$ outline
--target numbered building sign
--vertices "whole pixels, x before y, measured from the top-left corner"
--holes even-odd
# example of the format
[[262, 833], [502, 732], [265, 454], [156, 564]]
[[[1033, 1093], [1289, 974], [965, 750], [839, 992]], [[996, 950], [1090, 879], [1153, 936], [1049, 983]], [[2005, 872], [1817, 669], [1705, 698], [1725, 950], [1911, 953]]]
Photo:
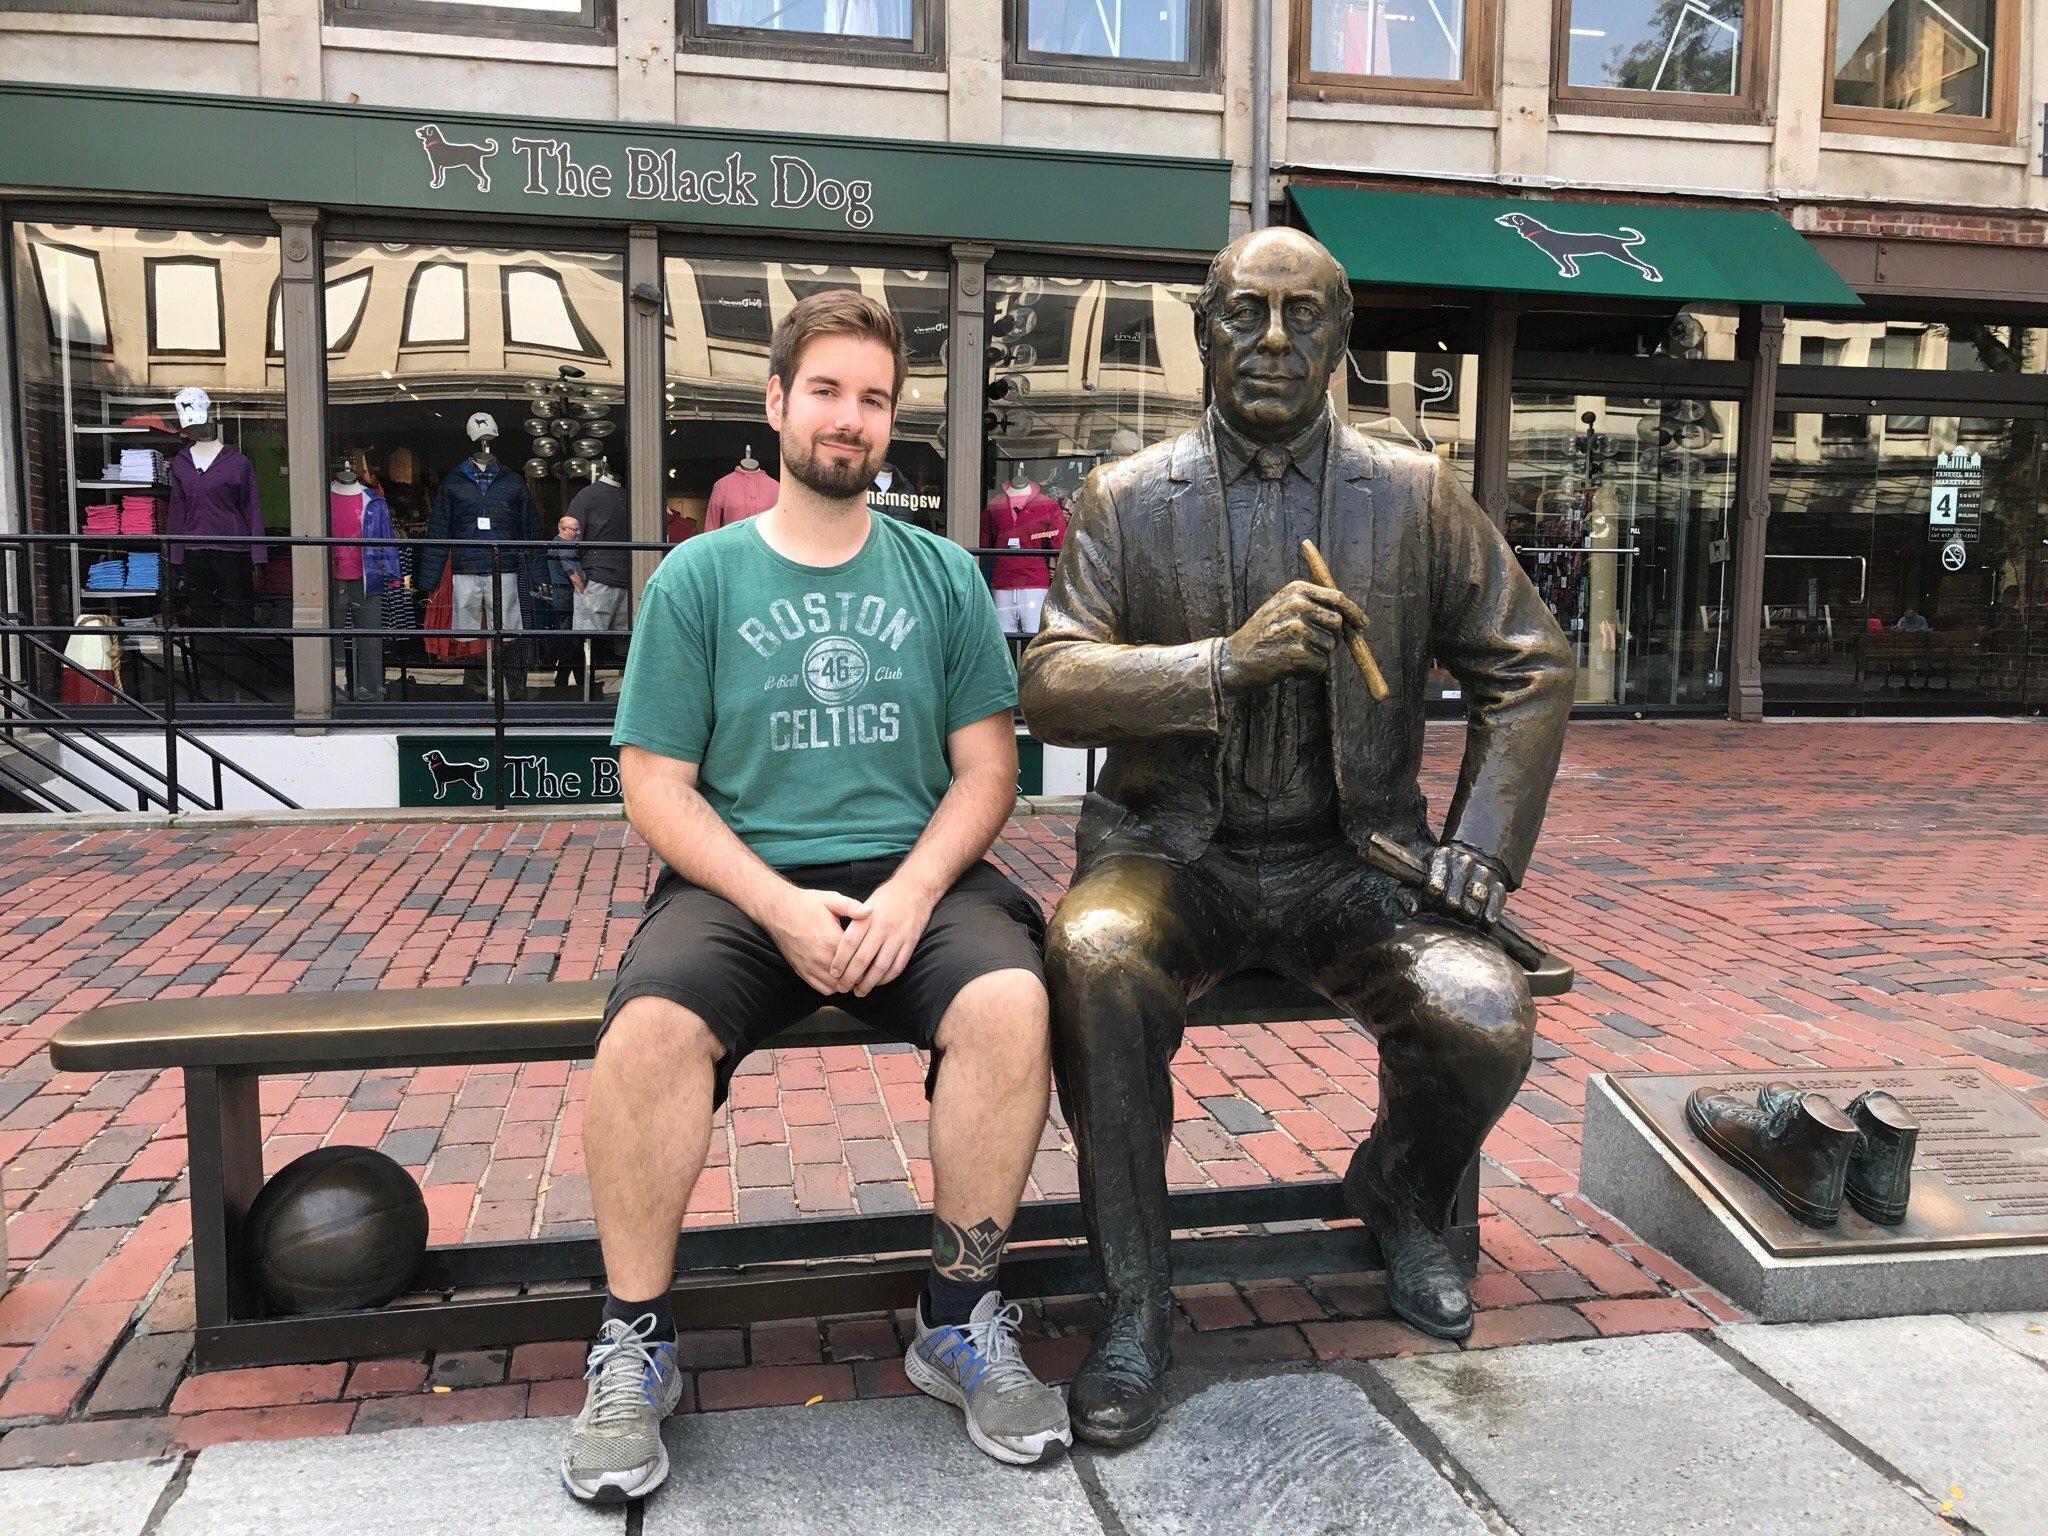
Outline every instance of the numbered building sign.
[[1982, 517], [1982, 454], [1964, 449], [1942, 451], [1937, 457], [1929, 494], [1929, 539], [1934, 543], [1971, 542], [1980, 537]]

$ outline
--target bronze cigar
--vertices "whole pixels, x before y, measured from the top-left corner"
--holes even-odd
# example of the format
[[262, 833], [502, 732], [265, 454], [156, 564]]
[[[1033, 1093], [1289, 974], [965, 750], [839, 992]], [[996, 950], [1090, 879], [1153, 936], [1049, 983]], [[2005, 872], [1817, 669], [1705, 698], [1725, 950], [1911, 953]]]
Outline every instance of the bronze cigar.
[[[1384, 701], [1389, 695], [1389, 688], [1363, 635], [1355, 625], [1347, 621], [1344, 626], [1343, 633], [1353, 659], [1363, 679], [1368, 692], [1375, 701]], [[1303, 539], [1301, 548], [1312, 579], [1319, 585], [1335, 589], [1336, 585], [1329, 567], [1312, 541]]]

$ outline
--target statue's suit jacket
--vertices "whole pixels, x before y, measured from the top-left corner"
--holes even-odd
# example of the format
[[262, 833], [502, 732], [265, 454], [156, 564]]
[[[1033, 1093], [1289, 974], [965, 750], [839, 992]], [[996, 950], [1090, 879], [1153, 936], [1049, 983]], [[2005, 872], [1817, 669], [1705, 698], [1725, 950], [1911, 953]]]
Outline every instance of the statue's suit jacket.
[[[1574, 658], [1564, 636], [1498, 531], [1438, 457], [1381, 444], [1335, 421], [1325, 475], [1335, 475], [1317, 541], [1339, 586], [1369, 613], [1368, 639], [1391, 693], [1376, 704], [1341, 646], [1327, 673], [1331, 741], [1344, 835], [1358, 848], [1379, 831], [1417, 848], [1431, 839], [1418, 779], [1424, 732], [1424, 683], [1435, 659], [1462, 683], [1468, 722], [1464, 759], [1444, 834], [1498, 860], [1516, 884], [1526, 871], [1557, 768], [1573, 691]], [[1126, 830], [1181, 860], [1198, 859], [1218, 830], [1224, 786], [1220, 742], [1233, 701], [1218, 684], [1222, 638], [1233, 628], [1227, 519], [1210, 426], [1203, 427], [1092, 473], [1071, 507], [1069, 532], [1044, 609], [1043, 626], [1021, 660], [1020, 703], [1033, 734], [1054, 745], [1109, 748], [1106, 764], [1085, 806], [1076, 843], [1084, 865], [1107, 834]]]

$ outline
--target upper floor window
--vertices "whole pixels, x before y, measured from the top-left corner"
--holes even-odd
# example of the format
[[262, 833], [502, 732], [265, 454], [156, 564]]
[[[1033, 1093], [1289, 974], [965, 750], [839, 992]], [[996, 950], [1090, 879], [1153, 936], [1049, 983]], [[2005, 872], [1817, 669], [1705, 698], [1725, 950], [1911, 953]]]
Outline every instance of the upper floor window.
[[1840, 128], [2004, 141], [2012, 134], [2018, 0], [1834, 0], [1831, 21], [1831, 79], [1826, 115]]
[[604, 41], [613, 34], [617, 0], [325, 0], [329, 23], [448, 32], [468, 35], [592, 42]]
[[146, 259], [148, 330], [151, 352], [214, 357], [224, 351], [222, 282], [219, 262], [209, 257], [179, 256]]
[[1481, 103], [1491, 94], [1492, 37], [1497, 0], [1294, 0], [1294, 75], [1298, 85], [1377, 99], [1408, 97]]
[[940, 61], [943, 6], [936, 0], [679, 0], [678, 15], [680, 33], [693, 51], [808, 56], [850, 63], [911, 65], [935, 68]]
[[1214, 74], [1217, 0], [1009, 0], [1010, 73], [1026, 77], [1084, 80], [1115, 76], [1142, 84], [1177, 85], [1191, 79], [1206, 79]]
[[1768, 0], [1565, 0], [1558, 10], [1557, 76], [1553, 85], [1561, 101], [1580, 99], [1607, 107], [1755, 110], [1763, 70], [1761, 48], [1767, 22]]

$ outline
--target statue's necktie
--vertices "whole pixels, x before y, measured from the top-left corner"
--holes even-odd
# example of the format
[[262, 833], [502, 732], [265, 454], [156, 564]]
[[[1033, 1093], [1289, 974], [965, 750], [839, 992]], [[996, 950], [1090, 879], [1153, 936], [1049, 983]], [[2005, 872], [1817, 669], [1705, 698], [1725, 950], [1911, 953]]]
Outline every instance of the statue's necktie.
[[[1247, 567], [1255, 573], [1246, 610], [1254, 610], [1286, 582], [1283, 479], [1289, 462], [1285, 451], [1267, 446], [1256, 451], [1250, 465], [1259, 482], [1250, 530]], [[1253, 733], [1246, 743], [1245, 783], [1253, 792], [1269, 795], [1279, 794], [1291, 775], [1286, 746], [1293, 732], [1295, 680], [1287, 679], [1275, 686], [1269, 701], [1267, 731]]]

